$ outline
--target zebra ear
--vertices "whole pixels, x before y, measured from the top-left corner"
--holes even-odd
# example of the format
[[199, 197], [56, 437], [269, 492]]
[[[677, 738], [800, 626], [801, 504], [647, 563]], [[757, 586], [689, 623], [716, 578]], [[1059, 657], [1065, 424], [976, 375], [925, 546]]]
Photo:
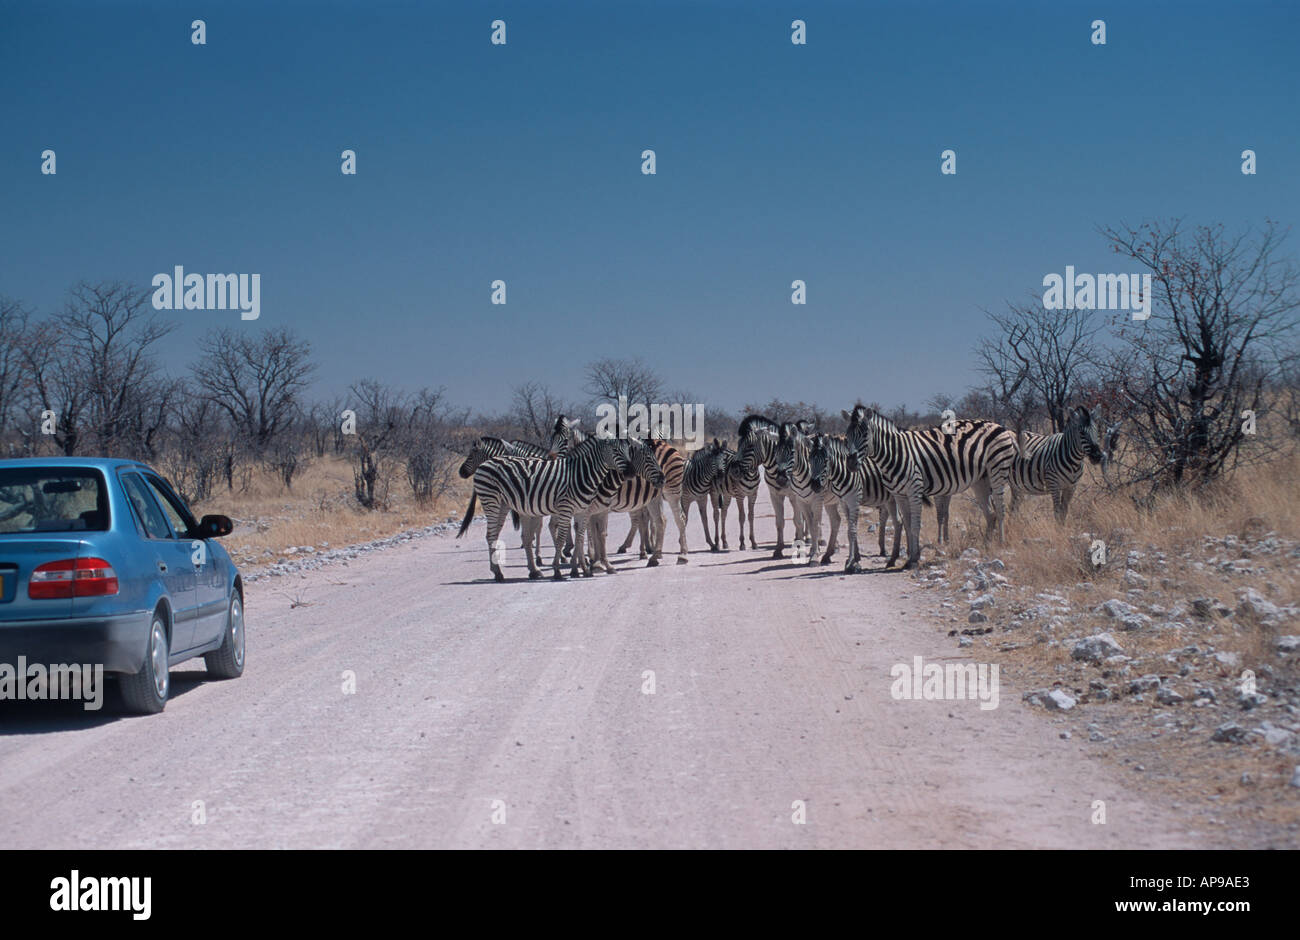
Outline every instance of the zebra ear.
[[852, 419], [850, 412], [846, 410], [842, 410], [841, 413], [843, 418], [847, 421], [851, 421]]

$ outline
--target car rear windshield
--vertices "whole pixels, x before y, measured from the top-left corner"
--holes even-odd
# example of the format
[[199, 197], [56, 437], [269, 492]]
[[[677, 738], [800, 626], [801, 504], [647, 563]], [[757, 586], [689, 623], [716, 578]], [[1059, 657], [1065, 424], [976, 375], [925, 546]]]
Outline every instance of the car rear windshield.
[[0, 468], [0, 534], [75, 531], [106, 531], [109, 524], [108, 502], [104, 479], [100, 471], [88, 468], [25, 467], [21, 468]]

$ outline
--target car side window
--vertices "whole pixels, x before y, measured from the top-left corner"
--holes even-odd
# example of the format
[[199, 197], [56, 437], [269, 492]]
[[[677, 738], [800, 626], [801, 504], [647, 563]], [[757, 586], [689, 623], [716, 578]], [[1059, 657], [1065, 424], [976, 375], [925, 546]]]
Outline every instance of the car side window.
[[172, 535], [167, 523], [166, 518], [150, 490], [141, 477], [135, 473], [120, 474], [124, 489], [135, 513], [137, 519], [143, 527], [148, 537], [158, 539], [171, 539]]
[[145, 480], [166, 515], [177, 538], [186, 538], [192, 527], [193, 521], [188, 511], [161, 481], [152, 476], [146, 476]]

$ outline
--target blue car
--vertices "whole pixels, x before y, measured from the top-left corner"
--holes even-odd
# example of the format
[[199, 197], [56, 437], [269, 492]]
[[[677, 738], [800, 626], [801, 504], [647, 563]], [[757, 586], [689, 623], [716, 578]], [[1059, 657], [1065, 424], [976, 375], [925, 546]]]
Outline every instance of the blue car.
[[164, 709], [169, 693], [169, 667], [202, 655], [211, 678], [239, 678], [244, 669], [245, 639], [242, 578], [226, 551], [214, 540], [233, 530], [229, 517], [208, 514], [198, 521], [164, 478], [143, 463], [115, 458], [0, 459], [0, 664], [61, 664], [102, 665], [104, 673], [116, 675], [125, 706], [136, 713], [157, 713]]

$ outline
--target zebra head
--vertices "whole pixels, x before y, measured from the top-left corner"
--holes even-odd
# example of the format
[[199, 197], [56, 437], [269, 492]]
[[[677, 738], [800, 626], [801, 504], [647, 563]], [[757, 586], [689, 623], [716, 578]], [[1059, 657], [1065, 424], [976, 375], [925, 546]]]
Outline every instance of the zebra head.
[[1069, 422], [1069, 432], [1074, 439], [1073, 443], [1081, 450], [1093, 464], [1101, 464], [1105, 455], [1102, 445], [1100, 427], [1093, 419], [1088, 409], [1083, 406], [1077, 406], [1071, 414]]
[[751, 475], [757, 471], [757, 466], [761, 464], [771, 470], [774, 447], [779, 435], [779, 426], [772, 420], [762, 415], [750, 414], [745, 417], [739, 427], [737, 452], [745, 473]]
[[801, 454], [806, 456], [806, 447], [808, 439], [799, 424], [787, 422], [781, 425], [773, 457], [774, 469], [787, 480], [795, 473], [797, 459]]
[[566, 456], [576, 444], [580, 443], [585, 439], [585, 435], [578, 429], [580, 419], [569, 420], [562, 414], [557, 417], [552, 432], [549, 445], [550, 453], [559, 456]]
[[632, 473], [654, 487], [661, 487], [664, 482], [664, 476], [660, 465], [655, 455], [653, 446], [647, 442], [631, 439], [628, 443]]
[[585, 454], [592, 454], [591, 463], [598, 472], [598, 478], [608, 474], [615, 474], [621, 481], [634, 474], [629, 440], [614, 438], [586, 438], [582, 441], [578, 442], [568, 456], [582, 459]]
[[458, 470], [459, 476], [464, 479], [472, 476], [479, 465], [487, 459], [505, 452], [505, 442], [498, 438], [484, 436], [475, 442], [469, 454]]
[[812, 492], [819, 493], [824, 490], [827, 480], [828, 459], [829, 455], [826, 444], [826, 435], [818, 435], [813, 438], [813, 443], [809, 454], [809, 458]]
[[848, 428], [846, 432], [846, 439], [853, 450], [875, 457], [878, 444], [878, 424], [886, 420], [873, 410], [859, 404], [854, 406], [851, 412], [843, 411], [842, 415], [848, 422]]
[[712, 442], [699, 450], [692, 458], [698, 469], [698, 482], [705, 486], [711, 486], [713, 481], [725, 473], [727, 444], [714, 438]]

